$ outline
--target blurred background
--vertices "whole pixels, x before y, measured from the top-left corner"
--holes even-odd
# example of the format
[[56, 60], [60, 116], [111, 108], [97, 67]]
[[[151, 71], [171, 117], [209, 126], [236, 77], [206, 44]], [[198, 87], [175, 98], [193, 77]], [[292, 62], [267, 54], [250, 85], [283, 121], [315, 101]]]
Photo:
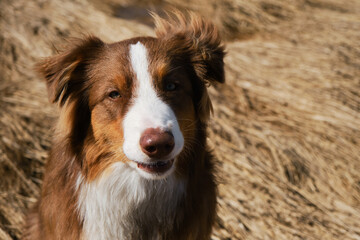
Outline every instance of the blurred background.
[[136, 36], [154, 35], [153, 25], [148, 9], [161, 14], [163, 10], [173, 6], [181, 10], [190, 9], [213, 21], [218, 26], [226, 45], [226, 84], [211, 87], [210, 92], [214, 106], [214, 116], [210, 125], [209, 142], [219, 160], [219, 180], [218, 216], [212, 239], [360, 239], [360, 0], [196, 0], [48, 0], [0, 0], [0, 240], [19, 239], [25, 214], [34, 203], [39, 195], [44, 166], [51, 143], [52, 127], [58, 115], [56, 107], [49, 104], [44, 81], [37, 76], [33, 69], [34, 63], [42, 57], [53, 55], [66, 44], [67, 39], [92, 34], [107, 42], [112, 42]]

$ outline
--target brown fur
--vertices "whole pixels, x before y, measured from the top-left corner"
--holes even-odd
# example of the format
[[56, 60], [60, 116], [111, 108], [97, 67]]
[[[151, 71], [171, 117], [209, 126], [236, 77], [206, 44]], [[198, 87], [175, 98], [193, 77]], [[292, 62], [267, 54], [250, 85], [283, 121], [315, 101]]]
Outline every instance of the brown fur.
[[[206, 146], [206, 131], [207, 123], [212, 107], [206, 88], [207, 83], [224, 82], [224, 73], [223, 64], [224, 50], [220, 43], [220, 37], [212, 24], [191, 13], [184, 15], [175, 11], [168, 21], [154, 15], [157, 28], [157, 38], [136, 38], [112, 44], [106, 44], [94, 37], [90, 37], [77, 43], [69, 50], [59, 55], [47, 59], [38, 64], [38, 70], [46, 78], [50, 101], [59, 103], [61, 112], [43, 183], [41, 197], [37, 205], [28, 216], [23, 240], [46, 239], [80, 239], [83, 226], [77, 211], [78, 191], [75, 183], [80, 172], [88, 183], [93, 181], [113, 163], [129, 161], [120, 149], [123, 143], [123, 131], [121, 122], [131, 104], [132, 92], [135, 87], [132, 80], [134, 76], [128, 64], [127, 46], [141, 40], [149, 51], [149, 69], [154, 81], [154, 85], [163, 100], [169, 104], [174, 111], [185, 139], [185, 146], [177, 161], [176, 176], [187, 180], [186, 197], [178, 208], [173, 228], [161, 233], [162, 239], [209, 239], [215, 216], [216, 204], [216, 183], [214, 177], [213, 158]], [[161, 91], [166, 81], [178, 81], [182, 87], [176, 96], [169, 92]], [[107, 98], [109, 93], [114, 87], [121, 92], [121, 97], [114, 99]], [[146, 229], [152, 227], [152, 222], [143, 223], [142, 239], [146, 239]]]

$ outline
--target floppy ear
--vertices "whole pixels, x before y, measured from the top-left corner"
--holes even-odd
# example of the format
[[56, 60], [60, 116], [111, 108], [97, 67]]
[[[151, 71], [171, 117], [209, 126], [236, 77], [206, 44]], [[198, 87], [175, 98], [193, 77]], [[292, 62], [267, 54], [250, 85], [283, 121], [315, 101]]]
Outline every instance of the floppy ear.
[[174, 10], [171, 14], [167, 13], [168, 20], [166, 20], [153, 13], [153, 17], [156, 25], [156, 34], [158, 38], [167, 41], [172, 42], [172, 45], [176, 47], [177, 54], [188, 55], [192, 66], [197, 77], [200, 81], [196, 87], [201, 90], [197, 104], [198, 113], [201, 121], [206, 123], [212, 110], [212, 105], [207, 92], [206, 86], [216, 82], [221, 83], [225, 83], [224, 64], [223, 60], [225, 55], [224, 48], [221, 43], [221, 38], [215, 26], [210, 22], [191, 12], [189, 12], [185, 15], [178, 11]]
[[84, 90], [86, 79], [85, 73], [87, 64], [94, 58], [104, 44], [101, 40], [95, 37], [89, 37], [85, 39], [76, 41], [69, 50], [55, 56], [46, 58], [37, 64], [36, 67], [37, 71], [45, 78], [48, 90], [49, 100], [53, 103], [59, 102], [62, 107], [68, 98]]
[[58, 125], [58, 129], [63, 134], [67, 135], [74, 152], [79, 153], [90, 126], [90, 111], [88, 103], [87, 89], [89, 85], [89, 80], [87, 74], [87, 69], [90, 62], [97, 57], [100, 50], [105, 44], [100, 39], [93, 37], [89, 37], [74, 44], [69, 50], [55, 56], [47, 58], [37, 64], [36, 67], [39, 73], [45, 78], [47, 86], [49, 98], [52, 103], [58, 103], [62, 110]]

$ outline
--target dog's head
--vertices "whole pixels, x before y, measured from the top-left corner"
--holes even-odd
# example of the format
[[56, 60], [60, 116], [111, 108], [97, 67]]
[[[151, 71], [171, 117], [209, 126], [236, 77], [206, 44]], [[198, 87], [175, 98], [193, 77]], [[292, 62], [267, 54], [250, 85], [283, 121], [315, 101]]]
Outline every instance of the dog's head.
[[46, 59], [37, 66], [46, 79], [50, 100], [58, 103], [62, 109], [58, 130], [67, 137], [72, 151], [83, 159], [81, 163], [87, 174], [94, 177], [112, 163], [121, 161], [135, 168], [142, 176], [153, 179], [162, 178], [173, 172], [177, 157], [186, 151], [188, 144], [196, 144], [196, 129], [199, 125], [206, 126], [212, 107], [206, 88], [207, 85], [216, 82], [224, 82], [224, 71], [223, 62], [224, 52], [218, 33], [212, 24], [191, 13], [186, 16], [176, 11], [168, 21], [154, 15], [157, 38], [147, 37], [135, 38], [111, 44], [107, 44], [94, 37], [89, 37], [74, 44], [70, 49], [59, 55]]

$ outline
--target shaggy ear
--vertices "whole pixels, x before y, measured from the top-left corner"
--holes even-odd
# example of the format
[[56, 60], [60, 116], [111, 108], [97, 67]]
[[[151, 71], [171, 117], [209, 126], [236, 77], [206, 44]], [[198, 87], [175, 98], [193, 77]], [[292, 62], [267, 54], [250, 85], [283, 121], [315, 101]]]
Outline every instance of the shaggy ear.
[[59, 102], [61, 107], [71, 95], [75, 95], [83, 90], [85, 79], [85, 73], [84, 73], [86, 64], [90, 61], [104, 44], [101, 40], [95, 37], [89, 37], [86, 39], [73, 43], [74, 46], [62, 53], [52, 57], [47, 58], [37, 64], [36, 67], [37, 71], [45, 78], [47, 85], [48, 93], [50, 101], [54, 103]]
[[201, 121], [206, 123], [212, 110], [212, 105], [206, 89], [206, 85], [210, 85], [216, 82], [225, 83], [224, 64], [223, 60], [225, 55], [224, 48], [221, 43], [221, 38], [216, 28], [212, 23], [205, 20], [192, 12], [189, 12], [185, 15], [178, 11], [174, 10], [171, 14], [167, 13], [168, 19], [166, 20], [153, 13], [152, 15], [154, 19], [156, 27], [156, 34], [159, 39], [171, 42], [173, 46], [176, 46], [176, 54], [184, 55], [185, 54], [189, 56], [189, 59], [196, 75], [201, 82], [197, 84], [197, 88], [201, 89], [200, 95], [197, 104], [198, 113]]
[[88, 104], [88, 98], [86, 90], [89, 83], [86, 71], [88, 65], [93, 59], [97, 57], [99, 52], [104, 45], [100, 39], [93, 37], [89, 37], [74, 44], [72, 48], [58, 55], [47, 58], [36, 66], [39, 73], [42, 74], [46, 81], [50, 101], [54, 103], [58, 102], [62, 110], [57, 128], [61, 133], [67, 135], [74, 153], [79, 153], [83, 144], [85, 138], [90, 125], [90, 120], [91, 116]]
[[191, 12], [185, 15], [180, 12], [175, 10], [171, 16], [168, 12], [168, 20], [166, 20], [153, 13], [152, 14], [156, 27], [156, 34], [159, 39], [169, 40], [173, 39], [182, 41], [182, 47], [191, 54], [191, 60], [195, 67], [196, 74], [203, 80], [209, 83], [218, 82], [222, 83], [225, 81], [224, 74], [224, 68], [223, 59], [225, 55], [224, 48], [221, 44], [221, 38], [215, 26], [210, 22], [206, 21], [199, 16]]

